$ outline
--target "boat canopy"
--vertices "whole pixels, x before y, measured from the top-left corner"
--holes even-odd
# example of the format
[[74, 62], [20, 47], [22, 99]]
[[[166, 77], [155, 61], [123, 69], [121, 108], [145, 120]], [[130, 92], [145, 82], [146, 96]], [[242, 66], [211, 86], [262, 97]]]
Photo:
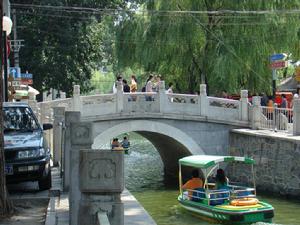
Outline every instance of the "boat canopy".
[[254, 164], [255, 162], [253, 159], [245, 157], [230, 156], [226, 156], [206, 155], [191, 155], [193, 156], [188, 156], [180, 159], [179, 162], [179, 164], [187, 166], [196, 167], [205, 169], [215, 165], [221, 162], [243, 162], [247, 164]]

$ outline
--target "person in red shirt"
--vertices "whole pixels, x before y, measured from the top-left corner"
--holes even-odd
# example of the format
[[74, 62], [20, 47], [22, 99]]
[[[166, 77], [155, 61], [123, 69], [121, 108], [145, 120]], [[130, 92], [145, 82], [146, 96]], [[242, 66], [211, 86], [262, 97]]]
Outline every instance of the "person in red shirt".
[[203, 186], [203, 181], [200, 177], [199, 179], [199, 171], [197, 170], [193, 170], [192, 173], [192, 178], [185, 183], [182, 187], [182, 189], [187, 190], [188, 190], [188, 195], [191, 200], [192, 194], [193, 196], [193, 191], [191, 191], [197, 188], [202, 188]]

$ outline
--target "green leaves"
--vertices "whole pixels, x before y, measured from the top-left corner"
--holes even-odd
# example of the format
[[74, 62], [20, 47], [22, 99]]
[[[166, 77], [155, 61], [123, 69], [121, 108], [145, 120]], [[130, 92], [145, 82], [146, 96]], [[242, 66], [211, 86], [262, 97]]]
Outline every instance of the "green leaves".
[[[271, 91], [271, 71], [269, 67], [269, 56], [274, 53], [286, 52], [292, 53], [296, 60], [299, 56], [299, 18], [289, 10], [299, 9], [300, 0], [288, 1], [234, 1], [230, 0], [218, 1], [200, 1], [184, 0], [178, 1], [172, 0], [168, 1], [158, 0], [156, 1], [149, 1], [139, 8], [150, 10], [146, 13], [136, 13], [123, 20], [118, 27], [116, 39], [116, 49], [119, 68], [124, 68], [137, 63], [147, 71], [162, 73], [167, 81], [173, 81], [181, 91], [193, 93], [199, 86], [200, 80], [205, 80], [211, 93], [217, 93], [224, 89], [230, 92], [238, 93], [240, 89], [248, 89], [252, 92]], [[253, 11], [241, 13], [230, 13], [230, 11]], [[223, 11], [225, 12], [216, 14], [207, 11]], [[279, 10], [274, 12], [271, 10]]]

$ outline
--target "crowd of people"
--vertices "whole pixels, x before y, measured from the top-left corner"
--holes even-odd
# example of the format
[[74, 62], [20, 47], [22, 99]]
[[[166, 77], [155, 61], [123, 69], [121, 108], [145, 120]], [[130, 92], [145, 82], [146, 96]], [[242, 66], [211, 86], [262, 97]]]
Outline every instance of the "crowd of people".
[[[135, 75], [133, 75], [132, 74], [131, 79], [129, 84], [128, 81], [121, 76], [118, 76], [114, 84], [112, 89], [114, 94], [115, 93], [117, 92], [117, 84], [118, 82], [122, 82], [123, 86], [123, 92], [126, 93], [134, 93], [139, 91], [144, 92], [159, 92], [160, 84], [160, 82], [162, 79], [161, 75], [151, 75], [153, 74], [149, 75], [144, 85], [139, 89], [138, 87], [138, 83], [137, 79]], [[172, 82], [171, 81], [168, 85], [168, 88], [166, 89], [166, 93], [173, 93], [173, 88], [174, 86]]]
[[[160, 86], [160, 82], [162, 79], [161, 75], [154, 75], [150, 74], [147, 79], [144, 85], [138, 85], [138, 81], [135, 75], [132, 75], [129, 82], [120, 75], [116, 79], [115, 83], [113, 85], [113, 93], [117, 93], [117, 83], [122, 81], [123, 87], [123, 92], [126, 93], [144, 92], [151, 93], [159, 92]], [[293, 99], [300, 97], [298, 94], [291, 94], [293, 93], [285, 94], [277, 94], [275, 98], [273, 96], [269, 96], [264, 93], [260, 93], [261, 101], [261, 106], [269, 107], [272, 108], [276, 107], [281, 108], [293, 108]], [[222, 90], [217, 97], [237, 100], [241, 97], [238, 95], [232, 95], [228, 94], [226, 90]], [[172, 94], [174, 90], [174, 84], [171, 82], [169, 82], [165, 91], [168, 94]], [[147, 101], [153, 101], [153, 95], [149, 94], [145, 96]], [[135, 101], [136, 97], [133, 95], [129, 100]], [[248, 98], [250, 103], [252, 103], [252, 94]], [[197, 91], [193, 94], [200, 95], [199, 91]]]

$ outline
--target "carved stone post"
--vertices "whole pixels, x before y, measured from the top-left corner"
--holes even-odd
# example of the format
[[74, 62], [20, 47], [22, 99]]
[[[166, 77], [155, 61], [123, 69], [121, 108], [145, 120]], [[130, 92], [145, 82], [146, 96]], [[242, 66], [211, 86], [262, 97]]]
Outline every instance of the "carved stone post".
[[206, 90], [206, 84], [200, 84], [200, 97], [199, 95], [200, 114], [202, 116], [207, 116], [207, 112], [209, 104]]
[[62, 157], [63, 152], [62, 145], [62, 129], [64, 125], [65, 113], [65, 107], [53, 107], [54, 114], [53, 131], [53, 161], [54, 165], [57, 165], [62, 163], [61, 159]]
[[79, 175], [80, 182], [81, 198], [78, 216], [79, 225], [89, 224], [94, 225], [98, 224], [96, 216], [98, 212], [102, 212], [106, 213], [111, 225], [124, 225], [124, 209], [123, 204], [121, 201], [121, 193], [124, 189], [124, 156], [123, 152], [104, 150], [80, 150], [80, 162], [79, 166], [80, 170], [80, 177]]
[[80, 121], [80, 112], [66, 111], [65, 114], [65, 126], [64, 143], [64, 148], [63, 167], [63, 175], [64, 173], [63, 180], [63, 187], [64, 191], [68, 191], [69, 190], [70, 182], [70, 162], [71, 142], [71, 123]]
[[298, 98], [294, 98], [293, 111], [293, 135], [295, 136], [300, 135], [300, 99]]
[[69, 193], [70, 211], [69, 209], [70, 215], [70, 224], [75, 225], [86, 225], [77, 221], [80, 219], [78, 218], [85, 215], [79, 213], [81, 198], [82, 198], [81, 193], [79, 186], [80, 181], [79, 176], [80, 172], [79, 167], [80, 161], [80, 157], [79, 153], [81, 149], [91, 149], [93, 141], [93, 132], [92, 123], [86, 122], [78, 122], [74, 123], [71, 123], [69, 128], [70, 130], [71, 145], [70, 152], [70, 158], [65, 160], [70, 160], [70, 180]]
[[252, 101], [253, 102], [252, 117], [251, 125], [252, 129], [259, 129], [261, 120], [261, 112], [260, 103], [261, 99], [260, 101], [260, 96], [253, 96]]
[[123, 85], [122, 81], [118, 81], [117, 84], [117, 102], [116, 100], [117, 104], [116, 109], [119, 113], [123, 112], [124, 97], [123, 94]]
[[160, 106], [159, 111], [162, 113], [166, 112], [165, 111], [165, 106], [167, 103], [167, 97], [165, 87], [165, 81], [160, 81], [159, 88], [159, 103], [160, 105], [159, 108]]
[[249, 120], [248, 115], [248, 90], [241, 90], [240, 108], [239, 111], [240, 109], [240, 119], [243, 121], [247, 121]]
[[73, 90], [73, 110], [76, 111], [81, 111], [81, 106], [80, 91], [80, 85], [74, 85]]

